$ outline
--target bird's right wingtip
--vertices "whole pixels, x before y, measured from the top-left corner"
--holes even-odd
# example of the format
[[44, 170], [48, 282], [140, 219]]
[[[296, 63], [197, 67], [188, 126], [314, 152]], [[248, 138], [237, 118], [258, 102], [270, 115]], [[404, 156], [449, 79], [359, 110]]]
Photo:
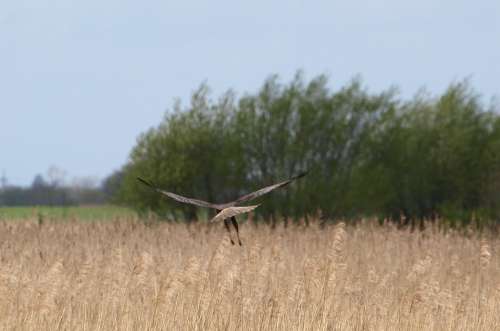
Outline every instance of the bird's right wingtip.
[[304, 171], [293, 177], [293, 179], [298, 179], [303, 177], [307, 175], [309, 171], [307, 170], [305, 171]]
[[150, 182], [140, 177], [137, 177], [137, 180], [148, 186], [152, 188], [155, 188], [155, 186]]

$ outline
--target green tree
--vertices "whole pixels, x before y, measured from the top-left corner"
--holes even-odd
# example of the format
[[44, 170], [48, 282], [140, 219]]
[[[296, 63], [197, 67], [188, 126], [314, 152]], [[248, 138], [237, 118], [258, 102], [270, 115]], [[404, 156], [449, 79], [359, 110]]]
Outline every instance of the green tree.
[[307, 82], [300, 72], [287, 84], [280, 83], [277, 76], [271, 76], [255, 94], [246, 94], [238, 98], [230, 90], [215, 101], [211, 99], [208, 87], [204, 83], [193, 94], [189, 106], [184, 109], [178, 101], [159, 125], [140, 136], [123, 171], [123, 179], [119, 194], [120, 200], [141, 210], [152, 210], [162, 215], [173, 217], [178, 210], [188, 219], [195, 219], [197, 209], [165, 199], [141, 186], [136, 181], [137, 176], [149, 177], [160, 186], [183, 195], [215, 202], [225, 202], [250, 191], [286, 178], [308, 169], [310, 174], [287, 188], [269, 194], [256, 212], [264, 217], [285, 216], [298, 217], [322, 211], [328, 217], [356, 217], [367, 215], [398, 218], [401, 213], [414, 219], [431, 217], [437, 213], [455, 219], [468, 220], [474, 212], [490, 219], [499, 215], [500, 169], [500, 123], [496, 105], [486, 109], [480, 98], [466, 81], [451, 85], [442, 95], [435, 97], [422, 93], [407, 101], [400, 100], [395, 89], [371, 94], [357, 78], [338, 90], [332, 91], [325, 76], [319, 76]]

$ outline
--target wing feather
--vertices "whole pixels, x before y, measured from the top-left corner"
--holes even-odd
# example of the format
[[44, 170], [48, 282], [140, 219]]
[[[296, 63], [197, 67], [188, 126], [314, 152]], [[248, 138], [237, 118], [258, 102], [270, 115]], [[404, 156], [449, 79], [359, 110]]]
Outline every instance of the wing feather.
[[278, 188], [283, 187], [289, 184], [293, 181], [299, 178], [304, 177], [307, 173], [308, 172], [303, 172], [298, 175], [279, 183], [265, 187], [256, 191], [245, 195], [232, 202], [233, 205], [252, 200], [268, 193]]
[[220, 206], [201, 200], [186, 197], [170, 192], [160, 189], [150, 182], [142, 178], [138, 177], [137, 178], [138, 180], [144, 184], [150, 187], [155, 191], [168, 197], [179, 202], [195, 205], [197, 206], [210, 208], [215, 209], [220, 209]]

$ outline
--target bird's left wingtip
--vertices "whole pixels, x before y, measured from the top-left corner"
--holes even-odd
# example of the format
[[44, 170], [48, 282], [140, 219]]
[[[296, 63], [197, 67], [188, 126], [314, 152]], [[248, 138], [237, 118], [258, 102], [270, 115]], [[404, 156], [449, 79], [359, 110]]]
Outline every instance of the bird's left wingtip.
[[303, 177], [307, 175], [309, 171], [307, 170], [305, 171], [304, 171], [293, 177], [293, 179], [298, 179]]

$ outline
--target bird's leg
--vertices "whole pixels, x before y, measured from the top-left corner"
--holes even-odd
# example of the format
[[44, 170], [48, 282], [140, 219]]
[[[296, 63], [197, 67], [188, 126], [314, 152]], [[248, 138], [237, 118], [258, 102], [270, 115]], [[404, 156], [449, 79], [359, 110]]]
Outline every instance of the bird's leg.
[[230, 241], [233, 246], [235, 244], [233, 240], [232, 239], [230, 227], [229, 221], [228, 219], [224, 219], [224, 224], [227, 231], [228, 232]]
[[239, 245], [242, 246], [242, 243], [240, 239], [239, 232], [238, 224], [234, 216], [230, 218], [232, 219], [231, 220], [234, 227], [236, 231], [237, 236]]

